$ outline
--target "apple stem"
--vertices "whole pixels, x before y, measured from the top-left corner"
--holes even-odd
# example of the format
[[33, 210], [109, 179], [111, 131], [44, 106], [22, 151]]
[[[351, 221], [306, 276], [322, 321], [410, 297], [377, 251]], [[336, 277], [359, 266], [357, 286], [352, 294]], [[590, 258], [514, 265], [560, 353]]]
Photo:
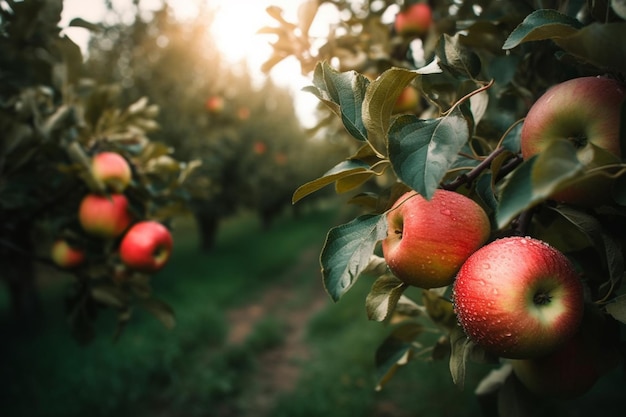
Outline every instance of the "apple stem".
[[550, 303], [552, 298], [549, 293], [543, 292], [538, 292], [534, 294], [533, 299], [533, 303], [536, 305], [541, 306], [546, 305]]
[[[505, 147], [499, 147], [490, 154], [478, 165], [466, 173], [460, 175], [450, 182], [442, 185], [442, 188], [449, 191], [454, 191], [464, 184], [470, 184], [475, 180], [476, 180], [481, 173], [490, 167], [493, 160], [506, 151]], [[517, 155], [511, 160], [503, 165], [499, 172], [499, 178], [501, 178], [512, 171], [514, 169], [522, 162], [521, 156]]]

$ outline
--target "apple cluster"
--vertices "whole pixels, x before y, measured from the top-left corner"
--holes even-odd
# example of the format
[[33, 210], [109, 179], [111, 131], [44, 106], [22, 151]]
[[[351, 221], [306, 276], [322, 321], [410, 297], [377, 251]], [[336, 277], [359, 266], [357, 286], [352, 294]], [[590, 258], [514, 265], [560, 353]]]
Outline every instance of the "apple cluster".
[[[104, 192], [91, 192], [83, 197], [78, 210], [78, 220], [84, 232], [95, 238], [112, 240], [120, 238], [118, 251], [120, 258], [125, 266], [135, 271], [147, 273], [154, 273], [166, 265], [172, 250], [173, 242], [171, 234], [165, 226], [157, 221], [147, 220], [134, 221], [129, 205], [128, 199], [124, 192], [132, 181], [132, 171], [126, 159], [118, 153], [109, 151], [96, 154], [92, 159], [90, 169], [92, 178], [104, 187]], [[59, 266], [65, 268], [76, 268], [86, 261], [86, 251], [64, 238], [59, 238], [54, 243], [51, 250], [51, 259]]]
[[[452, 297], [457, 321], [469, 340], [489, 354], [509, 361], [516, 376], [529, 390], [537, 394], [564, 397], [578, 396], [589, 390], [603, 373], [616, 366], [619, 356], [615, 343], [607, 342], [611, 332], [609, 320], [591, 304], [586, 302], [580, 273], [566, 255], [543, 241], [529, 236], [508, 236], [490, 241], [491, 225], [487, 215], [475, 201], [455, 191], [438, 189], [429, 201], [414, 191], [409, 191], [396, 200], [387, 213], [387, 236], [382, 242], [382, 251], [390, 271], [405, 284], [425, 289], [452, 286]], [[604, 77], [583, 77], [564, 82], [551, 88], [531, 106], [521, 131], [522, 158], [527, 159], [543, 152], [555, 140], [571, 141], [584, 172], [580, 177], [557, 188], [551, 199], [579, 206], [591, 200], [594, 204], [610, 193], [612, 177], [593, 173], [605, 170], [621, 157], [619, 140], [620, 110], [626, 99], [626, 88], [615, 80]]]

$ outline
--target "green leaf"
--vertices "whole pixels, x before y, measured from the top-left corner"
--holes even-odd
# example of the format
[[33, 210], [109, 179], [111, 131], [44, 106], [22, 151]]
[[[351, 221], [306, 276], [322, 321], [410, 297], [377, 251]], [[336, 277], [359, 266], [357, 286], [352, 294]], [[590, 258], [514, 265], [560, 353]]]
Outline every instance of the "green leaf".
[[151, 298], [144, 299], [139, 299], [138, 304], [153, 315], [162, 323], [162, 325], [168, 329], [175, 327], [176, 322], [174, 312], [172, 308], [167, 304], [159, 299]]
[[555, 39], [557, 45], [580, 60], [591, 64], [599, 68], [622, 72], [626, 72], [626, 44], [623, 39], [626, 39], [626, 22], [618, 22], [602, 24], [595, 22], [581, 29], [570, 36], [560, 39]]
[[308, 195], [338, 180], [357, 174], [375, 174], [367, 163], [357, 160], [350, 159], [341, 162], [325, 173], [322, 177], [304, 184], [297, 188], [292, 197], [292, 203], [296, 202]]
[[568, 206], [560, 206], [552, 209], [562, 216], [568, 221], [574, 225], [587, 236], [595, 249], [602, 258], [606, 265], [609, 275], [606, 285], [607, 290], [618, 288], [625, 272], [625, 267], [624, 260], [620, 245], [613, 237], [606, 233], [601, 223], [593, 216]]
[[554, 141], [542, 152], [530, 158], [521, 164], [511, 175], [501, 192], [500, 199], [496, 216], [498, 227], [501, 228], [507, 225], [518, 214], [545, 200], [570, 181], [581, 174], [584, 168], [576, 156], [576, 150], [571, 142], [564, 139]]
[[379, 277], [374, 283], [366, 298], [366, 309], [369, 320], [384, 321], [393, 312], [401, 296], [408, 286], [392, 274], [386, 274]]
[[626, 324], [626, 295], [622, 295], [617, 297], [606, 305], [607, 312], [617, 320], [621, 322]]
[[450, 341], [451, 351], [449, 365], [451, 376], [453, 381], [460, 389], [464, 388], [466, 369], [466, 364], [472, 349], [473, 344], [458, 325], [450, 332]]
[[369, 83], [367, 78], [355, 71], [341, 72], [337, 71], [328, 64], [324, 62], [316, 64], [313, 80], [314, 87], [309, 87], [304, 90], [314, 94], [336, 114], [340, 117], [344, 126], [347, 130], [349, 134], [358, 140], [363, 141], [367, 141], [367, 131], [363, 123], [362, 116], [362, 107], [365, 95], [366, 89]]
[[363, 215], [346, 224], [332, 228], [328, 233], [320, 258], [325, 289], [334, 301], [338, 301], [352, 286], [367, 267], [377, 242], [385, 238], [387, 233], [386, 215]]
[[363, 122], [368, 132], [368, 138], [372, 144], [376, 149], [380, 150], [385, 148], [385, 141], [389, 128], [392, 113], [395, 103], [402, 92], [418, 74], [402, 68], [391, 68], [383, 73], [375, 80], [368, 85], [364, 99], [362, 111]]
[[408, 363], [412, 355], [412, 347], [415, 340], [424, 330], [423, 326], [414, 322], [410, 322], [399, 326], [386, 338], [376, 351], [375, 360], [378, 383], [376, 389], [379, 390], [389, 381], [398, 368]]
[[459, 108], [455, 107], [450, 113], [440, 118], [423, 120], [413, 115], [402, 116], [395, 120], [389, 131], [389, 158], [396, 174], [400, 180], [426, 198], [430, 199], [444, 177], [457, 158], [458, 153], [469, 139], [469, 127]]
[[68, 26], [71, 27], [78, 27], [86, 29], [91, 31], [98, 32], [102, 31], [104, 27], [100, 24], [93, 23], [81, 18], [74, 18], [69, 22]]
[[449, 331], [457, 327], [457, 321], [452, 302], [444, 298], [432, 290], [422, 290], [422, 296], [423, 302], [429, 317], [436, 324]]
[[567, 37], [573, 34], [583, 26], [578, 20], [551, 9], [542, 9], [535, 11], [526, 17], [522, 23], [511, 33], [503, 45], [503, 49], [511, 49], [525, 42]]
[[467, 47], [462, 44], [459, 40], [459, 33], [453, 36], [445, 34], [440, 38], [435, 51], [439, 60], [439, 66], [446, 69], [456, 76], [463, 78], [473, 79], [481, 72], [481, 61], [477, 54]]

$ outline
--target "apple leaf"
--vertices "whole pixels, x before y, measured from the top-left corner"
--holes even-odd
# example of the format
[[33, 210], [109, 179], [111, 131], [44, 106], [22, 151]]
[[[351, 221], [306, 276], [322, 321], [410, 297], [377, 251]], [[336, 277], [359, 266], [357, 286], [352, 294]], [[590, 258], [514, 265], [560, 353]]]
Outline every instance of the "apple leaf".
[[119, 288], [113, 285], [103, 284], [94, 286], [91, 290], [91, 295], [96, 301], [113, 308], [122, 309], [128, 306], [130, 299], [127, 293], [123, 291]]
[[138, 299], [138, 304], [147, 311], [157, 318], [162, 324], [162, 325], [168, 329], [174, 328], [176, 322], [174, 312], [170, 306], [164, 302], [158, 299], [151, 298]]
[[423, 302], [429, 317], [436, 324], [449, 331], [457, 327], [458, 325], [452, 302], [444, 298], [435, 292], [430, 290], [422, 290], [422, 296]]
[[465, 334], [460, 326], [456, 326], [450, 333], [450, 342], [451, 350], [449, 364], [450, 371], [453, 382], [462, 390], [464, 386], [467, 359], [469, 358], [473, 344]]
[[445, 34], [439, 39], [435, 52], [439, 60], [438, 64], [441, 68], [445, 68], [454, 75], [458, 77], [464, 77], [469, 79], [473, 79], [480, 73], [481, 67], [481, 61], [477, 54], [467, 47], [462, 44], [459, 40], [459, 33], [453, 36]]
[[317, 63], [314, 72], [313, 82], [314, 86], [305, 88], [304, 91], [310, 92], [314, 94], [336, 114], [340, 117], [344, 126], [347, 130], [349, 134], [359, 141], [367, 141], [367, 131], [363, 123], [361, 112], [366, 90], [369, 83], [367, 78], [355, 71], [340, 72], [331, 67], [327, 62]]
[[626, 45], [624, 41], [626, 38], [626, 22], [600, 23], [595, 22], [586, 26], [570, 36], [558, 39], [554, 39], [557, 45], [567, 52], [584, 62], [594, 65], [599, 68], [610, 70], [616, 70], [622, 72], [626, 72], [626, 61], [623, 56], [626, 56]]
[[622, 295], [617, 297], [606, 305], [607, 312], [617, 320], [621, 322], [626, 324], [626, 295]]
[[384, 149], [385, 138], [389, 129], [390, 121], [393, 109], [396, 102], [401, 93], [417, 75], [417, 73], [403, 68], [392, 68], [382, 73], [376, 80], [370, 83], [367, 88], [363, 103], [362, 112], [363, 122], [368, 132], [368, 138], [375, 148]]
[[552, 9], [541, 9], [535, 11], [526, 17], [513, 31], [509, 36], [503, 45], [503, 49], [512, 49], [524, 42], [560, 38], [570, 36], [583, 26], [578, 20]]
[[496, 217], [499, 228], [503, 228], [518, 214], [545, 200], [556, 191], [581, 173], [583, 166], [578, 160], [574, 146], [567, 139], [553, 141], [541, 153], [530, 158], [523, 162], [511, 175], [501, 191]]
[[609, 278], [606, 284], [607, 290], [614, 288], [618, 288], [619, 284], [623, 277], [625, 272], [624, 258], [619, 243], [611, 236], [605, 232], [601, 223], [593, 216], [568, 206], [560, 206], [552, 209], [568, 221], [574, 225], [587, 236], [590, 242], [606, 264], [609, 274]]
[[384, 321], [393, 312], [401, 296], [408, 286], [392, 274], [388, 273], [379, 277], [374, 283], [366, 298], [366, 309], [369, 320]]
[[413, 349], [413, 344], [415, 340], [424, 330], [423, 326], [415, 322], [409, 322], [396, 327], [377, 349], [375, 356], [376, 373], [378, 381], [377, 390], [381, 390], [385, 383], [387, 383], [399, 368], [407, 364], [411, 360]]
[[386, 215], [364, 215], [358, 217], [346, 224], [332, 228], [328, 233], [320, 258], [325, 289], [334, 301], [338, 301], [352, 286], [367, 267], [377, 242], [385, 238], [387, 233], [387, 226]]
[[512, 365], [509, 363], [504, 363], [500, 368], [491, 370], [479, 383], [476, 388], [474, 392], [477, 396], [488, 395], [497, 392], [504, 384], [506, 380], [512, 372]]
[[449, 169], [458, 157], [458, 153], [468, 141], [470, 134], [468, 124], [458, 106], [449, 113], [442, 117], [434, 119], [420, 119], [413, 115], [402, 116], [395, 120], [389, 131], [389, 158], [396, 174], [400, 180], [426, 198], [430, 199]]
[[369, 164], [359, 160], [349, 159], [341, 162], [325, 173], [322, 177], [306, 183], [297, 188], [292, 197], [292, 203], [296, 202], [308, 195], [334, 182], [356, 174], [367, 174], [368, 176], [375, 174], [375, 172], [370, 170]]

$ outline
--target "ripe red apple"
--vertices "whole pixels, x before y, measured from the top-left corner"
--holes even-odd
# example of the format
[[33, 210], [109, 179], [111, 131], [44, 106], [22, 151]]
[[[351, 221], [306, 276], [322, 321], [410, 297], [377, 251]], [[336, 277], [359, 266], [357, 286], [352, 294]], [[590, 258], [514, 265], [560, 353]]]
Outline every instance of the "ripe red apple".
[[446, 286], [451, 284], [457, 271], [468, 257], [486, 242], [490, 235], [490, 222], [484, 210], [475, 202], [467, 197], [455, 192], [437, 189], [430, 201], [414, 191], [407, 192], [395, 202], [387, 214], [388, 232], [387, 236], [382, 242], [383, 255], [391, 271], [401, 280], [407, 284], [426, 289]]
[[224, 99], [220, 96], [215, 95], [208, 98], [205, 103], [205, 108], [211, 113], [221, 113], [224, 109]]
[[51, 258], [56, 265], [63, 268], [73, 268], [83, 263], [85, 259], [85, 252], [81, 249], [70, 245], [68, 241], [64, 239], [56, 239], [51, 248]]
[[427, 33], [432, 23], [432, 11], [430, 7], [427, 3], [417, 3], [407, 7], [396, 15], [394, 23], [395, 29], [398, 34], [405, 36], [420, 36]]
[[128, 201], [124, 194], [112, 194], [108, 196], [95, 194], [88, 194], [83, 199], [79, 208], [79, 221], [84, 230], [88, 233], [92, 235], [104, 238], [113, 238], [122, 234], [130, 224], [131, 220], [131, 216], [128, 210]]
[[533, 393], [542, 397], [552, 397], [566, 399], [578, 397], [589, 391], [601, 376], [617, 366], [620, 357], [617, 345], [617, 333], [615, 328], [611, 327], [608, 321], [599, 311], [589, 312], [594, 306], [587, 306], [581, 325], [577, 333], [562, 346], [555, 351], [544, 356], [530, 359], [521, 359], [512, 361], [513, 370], [519, 380]]
[[118, 193], [122, 193], [130, 183], [132, 174], [130, 167], [126, 159], [119, 154], [114, 152], [103, 152], [93, 156], [91, 169], [94, 177], [103, 183], [112, 190]]
[[261, 141], [258, 141], [254, 143], [253, 148], [254, 153], [258, 155], [261, 155], [265, 153], [267, 149], [267, 147], [266, 143]]
[[406, 86], [396, 101], [393, 108], [393, 113], [414, 112], [419, 102], [419, 93], [415, 88], [411, 86]]
[[582, 318], [584, 305], [583, 292], [581, 281], [573, 265], [564, 254], [542, 241], [528, 237], [509, 237], [496, 240], [484, 246], [469, 257], [458, 272], [453, 289], [453, 298], [458, 321], [470, 339], [487, 351], [504, 358], [521, 359], [536, 357], [550, 353], [567, 341], [577, 330]]
[[[521, 149], [523, 158], [526, 159], [541, 152], [553, 141], [563, 138], [572, 142], [577, 150], [578, 159], [588, 169], [619, 162], [621, 155], [619, 135], [621, 107], [626, 100], [626, 87], [616, 80], [606, 77], [582, 77], [569, 80], [552, 87], [536, 101], [530, 109], [524, 121], [521, 133]], [[569, 203], [586, 205], [609, 201], [611, 181], [604, 176], [592, 176], [559, 190], [553, 197], [557, 200]]]
[[160, 270], [168, 261], [172, 251], [173, 241], [171, 234], [167, 228], [159, 222], [153, 221], [141, 221], [132, 226], [125, 235], [122, 240], [119, 249], [120, 256], [123, 263], [130, 268], [142, 272], [151, 273]]

